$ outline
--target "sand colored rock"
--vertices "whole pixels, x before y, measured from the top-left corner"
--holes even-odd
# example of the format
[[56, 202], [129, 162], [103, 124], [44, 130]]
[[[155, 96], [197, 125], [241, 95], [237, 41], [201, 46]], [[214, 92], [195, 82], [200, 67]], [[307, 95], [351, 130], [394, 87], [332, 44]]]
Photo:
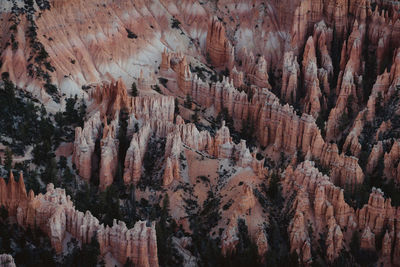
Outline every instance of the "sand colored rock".
[[336, 220], [332, 217], [331, 217], [328, 222], [328, 233], [326, 241], [327, 251], [327, 256], [329, 260], [329, 261], [333, 261], [340, 253], [343, 248], [344, 237], [340, 226], [336, 224]]
[[[121, 263], [125, 263], [129, 257], [136, 266], [158, 266], [156, 235], [154, 222], [148, 227], [146, 222], [140, 221], [135, 224], [134, 228], [130, 229], [126, 227], [125, 223], [114, 220], [113, 226], [109, 227], [99, 223], [98, 219], [92, 216], [88, 210], [84, 213], [76, 210], [69, 196], [65, 195], [65, 190], [58, 188], [54, 188], [53, 184], [48, 184], [46, 193], [35, 196], [31, 190], [28, 197], [22, 191], [21, 193], [25, 198], [14, 198], [18, 208], [10, 205], [6, 207], [12, 216], [16, 215], [18, 224], [24, 227], [31, 227], [36, 226], [49, 236], [52, 245], [59, 254], [63, 249], [62, 245], [67, 232], [83, 243], [90, 242], [93, 235], [97, 235], [98, 243], [99, 241], [101, 256], [109, 252]], [[0, 192], [2, 198], [7, 193], [11, 195], [22, 190], [23, 182], [16, 183], [10, 176], [10, 180], [7, 186], [11, 191]], [[4, 184], [4, 180], [0, 178], [0, 184]], [[0, 203], [3, 205], [8, 203]]]
[[233, 48], [230, 42], [227, 38], [224, 25], [216, 17], [212, 17], [208, 23], [208, 28], [206, 44], [206, 52], [210, 59], [213, 65], [217, 67], [228, 67], [228, 69], [233, 68], [232, 63], [234, 59]]
[[168, 134], [165, 149], [165, 157], [167, 160], [167, 164], [166, 168], [171, 168], [172, 176], [172, 180], [171, 177], [168, 173], [168, 177], [164, 177], [163, 181], [164, 185], [170, 184], [173, 179], [179, 180], [180, 178], [180, 164], [179, 160], [182, 148], [182, 142], [181, 137], [179, 131], [175, 131], [172, 133]]
[[95, 101], [97, 107], [100, 111], [102, 116], [107, 115], [113, 118], [122, 109], [126, 109], [129, 114], [134, 113], [137, 119], [143, 119], [147, 120], [151, 118], [153, 119], [157, 118], [162, 120], [173, 121], [174, 115], [174, 98], [171, 96], [157, 96], [131, 97], [127, 94], [127, 90], [122, 80], [119, 80], [110, 84], [104, 84], [92, 89], [90, 94], [92, 99]]
[[140, 74], [137, 80], [137, 86], [139, 90], [148, 91], [152, 90], [152, 85], [156, 84], [156, 78], [153, 72], [152, 72], [145, 74], [144, 73], [142, 69], [140, 72]]
[[[360, 144], [358, 138], [360, 135], [364, 126], [364, 116], [362, 116], [358, 115], [353, 124], [352, 128], [346, 139], [344, 144], [342, 150], [347, 152], [349, 154], [359, 157], [359, 155], [362, 149]], [[359, 113], [362, 114], [364, 113]]]
[[118, 120], [118, 115], [116, 119], [109, 125], [105, 124], [103, 131], [103, 137], [100, 142], [101, 152], [100, 168], [99, 179], [99, 189], [104, 190], [111, 185], [113, 181], [116, 174], [118, 162], [118, 152], [119, 142], [117, 138]]
[[190, 69], [189, 63], [186, 56], [181, 53], [173, 53], [165, 50], [162, 54], [162, 61], [160, 67], [160, 74], [165, 77], [171, 80], [175, 80], [177, 84], [178, 89], [185, 95], [190, 92], [192, 76]]
[[230, 79], [233, 80], [233, 83], [236, 88], [239, 88], [243, 86], [244, 84], [244, 75], [242, 71], [238, 71], [235, 66], [230, 73]]
[[284, 56], [283, 67], [282, 81], [281, 96], [282, 99], [291, 104], [295, 103], [297, 98], [297, 91], [298, 87], [300, 72], [299, 65], [297, 61], [297, 57], [294, 56], [293, 52], [286, 52]]
[[73, 152], [72, 161], [75, 165], [79, 173], [80, 177], [86, 180], [90, 180], [92, 169], [92, 159], [95, 147], [95, 143], [99, 136], [101, 132], [101, 125], [100, 112], [97, 112], [93, 115], [85, 122], [83, 130], [80, 126], [75, 129], [75, 139], [73, 147]]
[[361, 241], [360, 248], [362, 249], [369, 250], [373, 250], [375, 247], [375, 236], [368, 227], [366, 227], [363, 232], [361, 236]]
[[120, 79], [117, 81], [113, 81], [109, 84], [98, 85], [95, 89], [92, 89], [90, 97], [94, 99], [98, 106], [100, 107], [101, 115], [114, 115], [117, 110], [118, 112], [122, 108], [128, 106], [129, 100], [127, 89], [123, 81]]
[[277, 150], [282, 150], [293, 153], [297, 150], [302, 150], [306, 155], [309, 150], [312, 157], [318, 158], [324, 166], [328, 166], [333, 169], [332, 177], [336, 184], [343, 185], [347, 184], [361, 183], [364, 177], [363, 173], [358, 164], [358, 159], [354, 157], [349, 157], [338, 153], [338, 149], [336, 145], [325, 142], [322, 137], [313, 117], [303, 113], [300, 118], [289, 104], [283, 106], [279, 103], [279, 99], [272, 93], [266, 89], [260, 91], [256, 91], [251, 101], [248, 101], [246, 94], [235, 89], [230, 82], [226, 79], [210, 86], [198, 79], [193, 82], [192, 93], [193, 99], [203, 106], [213, 106], [217, 113], [225, 107], [233, 118], [236, 124], [241, 125], [242, 122], [249, 119], [255, 123], [256, 136], [262, 146], [272, 146]]
[[389, 229], [393, 229], [397, 223], [394, 218], [399, 215], [399, 208], [393, 207], [391, 205], [391, 199], [385, 199], [382, 190], [373, 188], [369, 198], [368, 204], [364, 205], [364, 207], [356, 212], [358, 220], [359, 227], [362, 229], [368, 227], [375, 233], [379, 233], [383, 228], [385, 222], [387, 222]]
[[10, 216], [15, 216], [20, 202], [24, 203], [27, 199], [27, 195], [26, 191], [23, 177], [21, 172], [17, 183], [12, 172], [10, 172], [8, 184], [5, 183], [4, 179], [0, 178], [0, 205], [5, 207], [8, 211]]
[[256, 199], [253, 193], [253, 189], [248, 185], [244, 185], [243, 187], [243, 191], [244, 193], [240, 201], [240, 209], [242, 213], [245, 213], [253, 207], [255, 206]]
[[293, 15], [291, 35], [291, 44], [294, 49], [298, 51], [305, 44], [308, 32], [313, 29], [312, 27], [318, 22], [324, 19], [328, 25], [332, 25], [335, 29], [337, 38], [341, 39], [345, 37], [347, 33], [352, 31], [348, 26], [350, 20], [348, 15], [350, 14], [354, 17], [361, 23], [365, 23], [368, 13], [369, 7], [364, 0], [351, 1], [351, 3], [342, 0], [336, 1], [306, 0], [308, 1], [301, 1], [297, 6]]
[[0, 254], [0, 265], [4, 267], [16, 267], [16, 265], [14, 261], [14, 257], [13, 259], [12, 255], [8, 254]]
[[141, 176], [143, 161], [144, 156], [147, 149], [147, 145], [151, 135], [150, 123], [146, 123], [142, 128], [140, 128], [139, 132], [134, 134], [131, 140], [130, 145], [125, 156], [125, 160], [124, 181], [125, 184], [132, 184], [130, 183], [136, 184], [139, 180]]
[[[344, 200], [343, 189], [335, 186], [329, 181], [329, 177], [321, 175], [318, 170], [314, 168], [312, 162], [306, 161], [299, 165], [294, 171], [290, 165], [285, 172], [285, 177], [283, 181], [283, 192], [286, 196], [295, 190], [298, 192], [293, 204], [295, 215], [290, 224], [289, 229], [289, 233], [292, 250], [300, 251], [309, 238], [305, 218], [311, 223], [314, 233], [328, 230], [326, 242], [328, 259], [332, 261], [337, 257], [347, 241], [344, 237], [343, 230], [345, 226], [348, 234], [354, 231], [362, 230], [361, 241], [361, 247], [365, 249], [375, 250], [375, 236], [381, 233], [385, 222], [389, 229], [394, 229], [398, 226], [396, 219], [400, 210], [391, 206], [390, 199], [384, 199], [383, 194], [379, 189], [372, 189], [368, 203], [361, 209], [355, 210], [348, 205]], [[384, 240], [386, 249], [385, 256], [392, 249], [388, 243], [394, 244], [387, 234]], [[393, 251], [398, 251], [397, 244], [394, 245]]]
[[256, 242], [258, 249], [258, 254], [261, 256], [265, 255], [268, 250], [268, 241], [265, 233], [263, 229], [260, 229], [257, 234], [256, 238]]
[[230, 217], [230, 222], [228, 226], [225, 229], [222, 235], [221, 246], [221, 251], [223, 255], [227, 255], [234, 252], [239, 241], [239, 237], [237, 235], [237, 227], [238, 219], [236, 215], [234, 215], [231, 219]]
[[367, 173], [371, 174], [375, 169], [378, 164], [378, 162], [380, 158], [383, 154], [383, 148], [382, 143], [380, 140], [372, 149], [370, 154], [368, 158], [368, 162], [366, 168]]
[[[261, 88], [266, 88], [271, 89], [271, 85], [269, 84], [268, 65], [266, 59], [262, 56], [255, 57], [252, 52], [248, 53], [247, 49], [243, 48], [239, 53], [239, 57], [242, 63], [241, 68], [245, 74], [245, 76], [250, 83]], [[237, 87], [235, 83], [234, 81], [235, 87]]]
[[389, 153], [385, 153], [384, 158], [384, 164], [385, 168], [384, 169], [384, 173], [388, 179], [395, 179], [398, 183], [400, 180], [400, 140], [395, 140]]

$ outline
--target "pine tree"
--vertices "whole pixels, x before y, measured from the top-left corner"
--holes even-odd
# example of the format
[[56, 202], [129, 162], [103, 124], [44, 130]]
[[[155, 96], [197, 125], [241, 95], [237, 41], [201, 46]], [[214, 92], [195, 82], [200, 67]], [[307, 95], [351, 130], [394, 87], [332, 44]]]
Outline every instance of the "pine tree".
[[175, 115], [179, 115], [180, 113], [179, 107], [179, 103], [178, 98], [175, 98], [175, 101], [174, 105], [175, 103], [174, 113]]
[[131, 88], [131, 94], [133, 97], [137, 97], [138, 96], [138, 92], [137, 87], [135, 82], [133, 82]]
[[86, 114], [87, 105], [86, 104], [84, 99], [82, 97], [82, 102], [80, 107], [79, 108], [79, 120], [80, 118], [79, 123], [82, 128], [83, 127], [84, 121]]
[[5, 168], [8, 172], [12, 169], [13, 155], [11, 150], [7, 147], [5, 151], [5, 155], [4, 164]]
[[186, 101], [185, 99], [184, 105], [186, 108], [191, 109], [192, 107], [192, 99], [190, 95], [188, 93], [186, 96]]

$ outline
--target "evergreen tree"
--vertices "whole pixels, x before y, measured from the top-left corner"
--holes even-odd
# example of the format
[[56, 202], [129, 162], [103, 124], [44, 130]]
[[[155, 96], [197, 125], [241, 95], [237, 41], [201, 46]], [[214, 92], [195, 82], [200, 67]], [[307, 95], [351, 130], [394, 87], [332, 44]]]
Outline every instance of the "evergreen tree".
[[83, 243], [81, 252], [79, 256], [80, 263], [79, 266], [94, 266], [92, 267], [97, 266], [98, 258], [100, 254], [100, 246], [96, 234], [94, 234], [91, 239], [91, 240], [90, 244], [84, 244]]
[[55, 184], [55, 186], [58, 186], [57, 175], [58, 170], [57, 168], [57, 164], [54, 158], [51, 158], [47, 163], [45, 167], [45, 169], [42, 173], [41, 178], [46, 184], [51, 183]]
[[175, 103], [174, 101], [175, 105], [174, 112], [175, 116], [180, 114], [179, 105], [179, 103], [178, 98], [175, 98]]
[[186, 98], [184, 102], [184, 107], [190, 109], [192, 108], [192, 104], [193, 102], [191, 97], [189, 93], [188, 95], [187, 93]]
[[5, 169], [9, 172], [10, 172], [12, 168], [13, 158], [13, 154], [11, 150], [7, 147], [5, 151], [5, 158], [4, 163]]
[[82, 102], [80, 107], [79, 108], [79, 126], [82, 127], [83, 127], [86, 114], [86, 110], [87, 108], [86, 103], [83, 97], [82, 98]]
[[137, 97], [139, 95], [138, 92], [137, 87], [135, 82], [133, 82], [131, 86], [131, 94], [133, 97]]

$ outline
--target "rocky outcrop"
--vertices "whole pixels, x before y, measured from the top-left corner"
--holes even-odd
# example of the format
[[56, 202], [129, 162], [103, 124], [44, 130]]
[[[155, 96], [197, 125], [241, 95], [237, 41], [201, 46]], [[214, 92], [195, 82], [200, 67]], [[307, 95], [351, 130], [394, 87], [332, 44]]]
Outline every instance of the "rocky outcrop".
[[167, 121], [172, 122], [174, 119], [174, 106], [175, 108], [174, 98], [171, 96], [158, 96], [148, 97], [138, 97], [130, 98], [130, 102], [128, 108], [129, 114], [135, 114], [136, 119], [140, 120], [147, 121], [151, 119], [157, 119], [163, 121]]
[[[181, 53], [172, 53], [165, 50], [162, 54], [162, 61], [160, 67], [160, 74], [164, 77], [170, 80], [175, 80], [178, 89], [185, 95], [190, 93], [191, 87], [192, 73], [191, 73], [189, 64], [186, 56]], [[168, 85], [171, 89], [173, 86], [173, 84], [169, 82]]]
[[239, 205], [240, 212], [243, 214], [247, 212], [252, 208], [255, 206], [256, 201], [255, 196], [254, 196], [252, 187], [246, 184], [244, 184], [242, 190], [243, 188], [243, 193], [240, 200]]
[[[329, 53], [331, 49], [331, 45], [333, 38], [333, 30], [330, 28], [328, 28], [324, 20], [323, 20], [314, 25], [314, 31], [313, 35], [314, 45], [316, 48], [317, 56], [319, 64], [323, 69], [327, 71], [329, 79], [333, 74], [333, 66], [332, 59]], [[329, 91], [325, 91], [326, 94], [329, 95]]]
[[237, 235], [238, 228], [237, 230], [238, 217], [235, 214], [230, 220], [229, 224], [225, 229], [221, 237], [221, 251], [223, 255], [228, 255], [232, 253], [236, 250], [236, 246], [239, 242], [239, 238]]
[[[266, 88], [271, 89], [271, 85], [269, 83], [269, 77], [268, 72], [269, 70], [267, 62], [264, 56], [258, 55], [256, 58], [252, 52], [248, 52], [245, 46], [244, 48], [239, 51], [238, 55], [238, 59], [241, 63], [239, 68], [240, 68], [249, 82], [251, 84], [261, 88]], [[235, 79], [234, 82], [235, 87], [239, 87], [235, 83]], [[234, 75], [230, 78], [234, 79]]]
[[[290, 196], [293, 192], [297, 192], [292, 208], [296, 212], [289, 227], [289, 232], [291, 245], [291, 249], [300, 252], [309, 239], [308, 227], [312, 228], [314, 233], [321, 233], [327, 230], [327, 237], [326, 242], [328, 259], [332, 261], [337, 258], [341, 250], [345, 247], [345, 243], [349, 241], [344, 238], [344, 229], [346, 229], [346, 234], [361, 230], [362, 231], [361, 242], [361, 247], [365, 249], [375, 250], [375, 236], [381, 233], [385, 224], [392, 235], [399, 225], [396, 219], [399, 216], [400, 208], [392, 208], [390, 199], [384, 199], [383, 194], [379, 189], [373, 188], [368, 203], [362, 209], [354, 210], [345, 202], [343, 189], [334, 186], [328, 177], [321, 174], [314, 166], [312, 162], [306, 161], [298, 165], [294, 171], [290, 165], [285, 171], [283, 183], [283, 192], [286, 197]], [[391, 249], [390, 245], [386, 244], [386, 250], [392, 251], [398, 251], [397, 244], [392, 243], [391, 239], [386, 237], [383, 242], [390, 242], [395, 248]]]
[[268, 250], [268, 242], [266, 234], [263, 229], [259, 229], [259, 230], [256, 235], [256, 241], [255, 241], [258, 248], [258, 255], [262, 256], [265, 255]]
[[371, 231], [368, 226], [364, 229], [364, 230], [361, 236], [361, 240], [360, 247], [361, 249], [370, 250], [374, 250], [375, 246], [375, 236]]
[[344, 151], [348, 154], [358, 157], [361, 152], [362, 148], [358, 138], [360, 135], [363, 129], [364, 125], [364, 113], [360, 113], [357, 117], [354, 122], [351, 130], [346, 139], [342, 149]]
[[299, 84], [300, 70], [299, 65], [297, 61], [297, 57], [295, 56], [293, 52], [286, 52], [284, 55], [282, 79], [281, 98], [290, 104], [294, 104], [297, 100], [297, 92]]
[[117, 81], [113, 81], [108, 84], [106, 83], [101, 85], [97, 85], [96, 88], [92, 89], [90, 96], [95, 102], [101, 111], [101, 115], [113, 115], [122, 108], [128, 106], [130, 101], [130, 97], [128, 96], [127, 89], [121, 78]]
[[179, 131], [175, 131], [169, 134], [168, 133], [165, 149], [166, 167], [164, 172], [163, 183], [165, 185], [169, 185], [174, 179], [179, 181], [180, 177], [180, 164], [179, 160], [181, 152], [182, 146], [182, 142], [181, 137]]
[[385, 176], [389, 179], [394, 179], [398, 182], [400, 182], [400, 140], [395, 140], [389, 152], [384, 154], [384, 172]]
[[156, 84], [156, 79], [153, 72], [152, 72], [145, 77], [145, 76], [142, 69], [140, 72], [140, 74], [137, 80], [137, 85], [138, 89], [144, 91], [148, 91], [152, 90], [152, 87], [150, 87], [154, 84]]
[[140, 128], [139, 132], [134, 134], [131, 140], [130, 145], [127, 151], [125, 158], [125, 162], [124, 167], [125, 165], [124, 176], [124, 183], [129, 184], [131, 183], [136, 184], [139, 180], [141, 176], [143, 161], [144, 156], [147, 149], [147, 145], [151, 135], [150, 123], [146, 123], [142, 128]]
[[349, 2], [341, 0], [337, 1], [330, 1], [308, 0], [306, 1], [301, 1], [295, 10], [293, 17], [291, 36], [292, 36], [291, 43], [292, 47], [296, 50], [299, 51], [306, 41], [307, 33], [310, 32], [316, 23], [324, 19], [328, 25], [332, 25], [335, 29], [336, 38], [342, 40], [351, 30], [348, 26], [352, 21], [353, 18], [357, 19], [360, 23], [365, 23], [370, 10], [369, 3], [364, 0], [360, 0]]
[[24, 203], [28, 199], [26, 191], [23, 177], [21, 172], [20, 174], [18, 182], [15, 181], [14, 176], [12, 172], [10, 173], [8, 184], [7, 185], [2, 177], [0, 180], [0, 206], [4, 206], [8, 211], [10, 216], [15, 216], [17, 212], [17, 209], [20, 203]]
[[95, 103], [97, 108], [100, 110], [102, 117], [106, 115], [113, 118], [115, 114], [119, 114], [119, 111], [124, 108], [130, 114], [134, 113], [137, 119], [149, 120], [151, 118], [169, 121], [173, 121], [174, 117], [174, 109], [175, 105], [173, 96], [156, 96], [130, 97], [127, 93], [127, 91], [123, 81], [119, 80], [118, 81], [110, 84], [105, 84], [92, 89], [90, 94]]
[[103, 137], [100, 142], [101, 154], [100, 166], [99, 181], [99, 186], [100, 190], [104, 190], [111, 185], [117, 172], [118, 160], [119, 141], [117, 138], [118, 126], [119, 120], [117, 115], [116, 118], [109, 126], [105, 120], [105, 125], [103, 131]]
[[[99, 164], [100, 177], [100, 188], [103, 190], [108, 187], [112, 183], [117, 170], [118, 160], [119, 142], [117, 136], [119, 124], [119, 113], [122, 108], [126, 109], [129, 115], [127, 129], [127, 136], [132, 137], [130, 146], [125, 157], [125, 166], [124, 177], [125, 183], [136, 183], [140, 178], [142, 166], [142, 160], [146, 151], [148, 138], [150, 137], [150, 123], [141, 128], [139, 133], [133, 134], [145, 120], [162, 121], [166, 124], [172, 124], [174, 117], [174, 101], [173, 97], [158, 96], [156, 97], [134, 97], [125, 96], [121, 93], [124, 87], [122, 83], [118, 82], [116, 84], [104, 87], [98, 87], [92, 91], [92, 95], [95, 101], [100, 101], [97, 105], [101, 111], [96, 111], [85, 124], [83, 130], [78, 126], [75, 131], [75, 137], [72, 160], [82, 178], [89, 181], [91, 176], [93, 167]], [[102, 131], [102, 138], [100, 141], [100, 158], [97, 160], [95, 153], [95, 144], [101, 133]], [[101, 112], [113, 119], [109, 126], [107, 123], [107, 118], [104, 116], [103, 130], [100, 116]], [[114, 114], [109, 114], [112, 110]]]
[[243, 86], [244, 84], [244, 73], [242, 71], [238, 71], [236, 68], [236, 66], [234, 66], [230, 73], [230, 79], [233, 80], [233, 83], [236, 88], [239, 88]]
[[[52, 245], [58, 254], [63, 251], [63, 242], [68, 233], [80, 241], [84, 243], [90, 242], [93, 236], [96, 235], [100, 246], [101, 255], [106, 255], [109, 251], [120, 264], [124, 263], [129, 259], [137, 266], [158, 266], [156, 234], [154, 222], [148, 227], [146, 222], [140, 221], [135, 224], [134, 228], [128, 229], [124, 223], [115, 220], [112, 227], [102, 225], [97, 218], [93, 217], [89, 211], [85, 213], [76, 210], [69, 196], [65, 195], [65, 190], [58, 188], [54, 188], [53, 184], [47, 185], [47, 191], [44, 195], [40, 194], [35, 196], [32, 190], [27, 197], [22, 178], [17, 184], [11, 176], [5, 192], [3, 186], [0, 186], [1, 202], [8, 196], [13, 197], [13, 204], [10, 206], [10, 199], [0, 203], [5, 206], [12, 216], [16, 216], [19, 225], [25, 227], [38, 227], [49, 236]], [[5, 185], [4, 179], [0, 179], [0, 185]]]
[[374, 171], [378, 164], [379, 159], [382, 157], [384, 151], [383, 150], [383, 146], [381, 141], [378, 142], [378, 143], [374, 145], [368, 158], [366, 169], [366, 171], [369, 175], [370, 174]]
[[207, 55], [214, 66], [222, 68], [226, 67], [229, 69], [233, 69], [234, 55], [234, 49], [231, 44], [227, 37], [225, 32], [225, 28], [221, 21], [214, 17], [209, 20], [208, 29], [206, 43], [206, 51]]
[[385, 225], [388, 226], [391, 231], [397, 229], [399, 222], [394, 218], [398, 218], [400, 210], [400, 207], [391, 207], [391, 199], [385, 199], [383, 192], [379, 189], [373, 188], [369, 198], [368, 204], [364, 205], [362, 209], [356, 211], [356, 216], [358, 219], [359, 228], [363, 229], [369, 227], [372, 232], [376, 233], [380, 233]]
[[226, 79], [210, 86], [195, 77], [192, 88], [192, 98], [202, 105], [208, 107], [213, 106], [216, 113], [226, 108], [235, 121], [236, 128], [239, 129], [244, 121], [249, 120], [255, 123], [255, 135], [262, 146], [272, 146], [276, 152], [283, 150], [291, 154], [300, 149], [306, 155], [308, 151], [311, 157], [318, 158], [323, 165], [332, 168], [332, 177], [336, 184], [341, 185], [358, 183], [362, 183], [364, 176], [362, 171], [358, 164], [358, 159], [354, 157], [350, 157], [339, 153], [337, 146], [324, 141], [313, 117], [303, 113], [301, 117], [298, 116], [292, 107], [287, 104], [283, 106], [279, 103], [279, 99], [267, 89], [256, 91], [251, 100], [249, 102], [246, 94], [235, 89], [230, 81]]
[[199, 131], [193, 123], [185, 124], [179, 114], [176, 119], [176, 124], [171, 122], [154, 119], [147, 122], [133, 136], [125, 158], [124, 182], [128, 184], [132, 183], [136, 184], [139, 180], [141, 176], [144, 155], [146, 151], [149, 140], [152, 135], [156, 138], [166, 138], [166, 143], [164, 155], [165, 162], [165, 166], [163, 174], [163, 181], [164, 185], [169, 185], [174, 180], [180, 180], [180, 155], [183, 150], [183, 144], [191, 149], [206, 153], [213, 157], [222, 158], [231, 158], [235, 159], [237, 166], [245, 168], [250, 167], [258, 175], [262, 176], [264, 168], [264, 159], [258, 160], [255, 153], [252, 154], [246, 146], [246, 143], [243, 139], [240, 144], [234, 144], [228, 128], [223, 121], [221, 128], [216, 133], [213, 138], [208, 131]]
[[84, 179], [88, 181], [90, 180], [92, 172], [93, 158], [93, 152], [94, 154], [96, 140], [98, 139], [102, 129], [100, 116], [100, 112], [97, 112], [92, 116], [85, 122], [83, 130], [80, 126], [75, 129], [75, 140], [73, 146], [73, 150], [72, 161], [78, 171], [79, 175]]
[[13, 259], [12, 255], [8, 254], [0, 254], [0, 266], [5, 267], [16, 267], [16, 265], [14, 261], [14, 257]]
[[[336, 92], [338, 96], [335, 107], [330, 112], [327, 124], [327, 132], [326, 137], [327, 141], [336, 140], [339, 138], [343, 129], [343, 117], [345, 112], [347, 116], [350, 115], [349, 105], [353, 104], [351, 113], [357, 110], [357, 104], [362, 98], [362, 76], [360, 76], [362, 45], [365, 29], [365, 25], [359, 25], [355, 20], [352, 32], [348, 39], [347, 43], [343, 45], [341, 61], [341, 70], [339, 74]], [[350, 97], [353, 99], [349, 102]]]

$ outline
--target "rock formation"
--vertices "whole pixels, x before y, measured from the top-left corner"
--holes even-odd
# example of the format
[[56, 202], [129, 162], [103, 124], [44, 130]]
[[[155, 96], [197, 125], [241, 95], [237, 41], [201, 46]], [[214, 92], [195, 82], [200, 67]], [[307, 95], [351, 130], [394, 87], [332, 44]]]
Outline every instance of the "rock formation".
[[0, 265], [4, 267], [16, 267], [14, 260], [15, 259], [11, 256], [13, 255], [7, 254], [0, 254]]
[[109, 186], [111, 185], [113, 181], [117, 171], [118, 159], [118, 154], [119, 142], [117, 138], [118, 124], [119, 120], [117, 115], [117, 118], [108, 126], [106, 121], [103, 131], [103, 137], [100, 142], [101, 152], [100, 168], [99, 181], [99, 186], [101, 190], [105, 190]]
[[237, 235], [237, 223], [238, 219], [236, 215], [231, 218], [230, 217], [230, 221], [229, 225], [225, 228], [225, 230], [222, 235], [221, 246], [221, 251], [223, 255], [227, 255], [234, 252], [236, 248], [237, 243], [239, 242], [239, 238]]
[[[192, 75], [188, 61], [186, 56], [181, 53], [175, 53], [167, 52], [165, 49], [162, 55], [162, 61], [160, 67], [160, 74], [166, 78], [170, 80], [175, 80], [177, 85], [177, 89], [178, 89], [185, 95], [190, 92], [191, 85]], [[169, 87], [174, 86], [170, 83], [168, 83]]]
[[151, 135], [151, 131], [150, 126], [147, 122], [139, 131], [139, 132], [134, 134], [131, 140], [130, 145], [127, 151], [125, 158], [125, 162], [124, 181], [126, 185], [132, 183], [136, 184], [139, 180], [141, 176], [143, 161], [144, 156], [147, 149], [147, 144]]
[[92, 116], [85, 122], [83, 130], [80, 126], [75, 129], [75, 139], [73, 148], [73, 152], [72, 161], [75, 165], [81, 177], [89, 182], [91, 176], [93, 163], [92, 162], [93, 155], [95, 148], [95, 144], [101, 132], [101, 125], [100, 112], [97, 112]]
[[398, 182], [400, 182], [400, 142], [399, 140], [395, 140], [391, 149], [390, 152], [384, 154], [384, 166], [385, 166], [384, 170], [385, 176], [389, 179], [394, 179]]
[[206, 51], [207, 55], [212, 63], [217, 67], [226, 67], [231, 70], [233, 66], [234, 56], [234, 49], [230, 42], [227, 38], [224, 25], [215, 17], [211, 18], [208, 23], [208, 28], [206, 46]]
[[255, 123], [256, 133], [258, 140], [262, 146], [272, 145], [276, 150], [282, 149], [291, 153], [301, 149], [306, 155], [309, 150], [312, 157], [318, 158], [323, 165], [332, 168], [332, 177], [335, 182], [340, 185], [359, 183], [363, 181], [364, 174], [358, 164], [358, 159], [354, 157], [349, 157], [339, 153], [336, 145], [324, 142], [320, 132], [313, 118], [305, 113], [300, 118], [289, 105], [282, 106], [276, 96], [266, 89], [255, 93], [249, 102], [245, 93], [237, 91], [230, 82], [225, 79], [220, 83], [212, 84], [211, 87], [198, 79], [193, 82], [192, 93], [194, 99], [199, 103], [205, 106], [213, 106], [217, 113], [225, 107], [234, 119], [236, 123], [240, 125], [245, 120], [249, 119]]
[[147, 226], [146, 222], [140, 221], [135, 224], [134, 228], [128, 230], [124, 222], [114, 220], [113, 226], [111, 227], [100, 224], [97, 218], [93, 217], [89, 211], [85, 213], [76, 210], [69, 196], [66, 196], [65, 190], [58, 188], [54, 188], [53, 184], [48, 184], [46, 194], [34, 195], [33, 191], [30, 191], [27, 197], [23, 181], [22, 174], [17, 184], [11, 175], [7, 186], [5, 184], [4, 179], [0, 178], [0, 195], [1, 205], [4, 205], [12, 216], [16, 216], [19, 225], [25, 227], [31, 227], [36, 226], [49, 236], [52, 245], [59, 254], [63, 249], [63, 241], [67, 233], [84, 243], [91, 241], [92, 236], [96, 235], [100, 246], [101, 256], [109, 252], [113, 255], [118, 262], [125, 263], [129, 257], [136, 266], [158, 266], [157, 248], [155, 226], [153, 222], [151, 226]]
[[11, 216], [15, 216], [17, 211], [17, 207], [19, 206], [19, 203], [24, 203], [27, 199], [27, 195], [26, 191], [23, 177], [21, 172], [20, 174], [18, 182], [15, 181], [14, 176], [12, 172], [10, 173], [8, 184], [5, 183], [4, 179], [0, 179], [0, 204], [6, 208]]
[[286, 52], [284, 56], [283, 67], [282, 82], [281, 95], [281, 99], [284, 99], [288, 103], [292, 104], [296, 102], [297, 98], [297, 91], [299, 84], [299, 80], [300, 72], [299, 65], [297, 61], [297, 57], [295, 57], [293, 52]]
[[244, 193], [240, 200], [240, 204], [239, 202], [241, 212], [244, 213], [245, 213], [255, 206], [256, 199], [253, 193], [253, 189], [248, 185], [244, 185], [243, 187], [243, 191]]
[[115, 82], [113, 81], [109, 84], [98, 85], [96, 88], [91, 91], [91, 97], [97, 104], [100, 107], [101, 115], [114, 115], [117, 110], [118, 112], [122, 108], [128, 106], [129, 101], [129, 97], [124, 83], [121, 79]]
[[[391, 199], [384, 199], [382, 191], [374, 188], [370, 195], [368, 203], [363, 208], [355, 210], [345, 202], [343, 189], [334, 186], [329, 177], [323, 175], [314, 167], [312, 162], [306, 161], [298, 166], [295, 171], [290, 165], [286, 170], [283, 185], [283, 189], [284, 195], [288, 196], [293, 192], [298, 191], [293, 206], [296, 212], [289, 229], [292, 250], [296, 250], [300, 252], [303, 245], [309, 238], [306, 228], [305, 216], [308, 220], [308, 224], [317, 232], [323, 232], [326, 224], [328, 230], [326, 242], [328, 259], [332, 261], [337, 257], [344, 246], [345, 241], [342, 229], [347, 228], [347, 233], [355, 231], [362, 230], [361, 241], [361, 248], [366, 249], [375, 250], [375, 235], [380, 234], [385, 224], [386, 224], [390, 232], [396, 231], [398, 223], [396, 219], [399, 215], [400, 209], [391, 206]], [[393, 251], [398, 251], [397, 244], [392, 243], [393, 247]], [[384, 242], [393, 242], [387, 237]], [[387, 251], [389, 246], [386, 246]]]

